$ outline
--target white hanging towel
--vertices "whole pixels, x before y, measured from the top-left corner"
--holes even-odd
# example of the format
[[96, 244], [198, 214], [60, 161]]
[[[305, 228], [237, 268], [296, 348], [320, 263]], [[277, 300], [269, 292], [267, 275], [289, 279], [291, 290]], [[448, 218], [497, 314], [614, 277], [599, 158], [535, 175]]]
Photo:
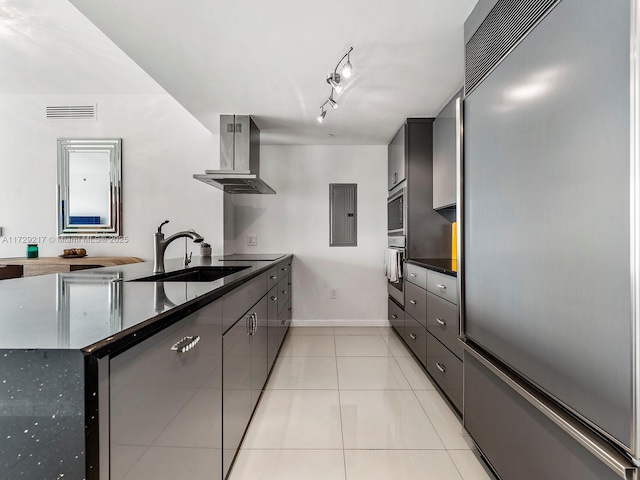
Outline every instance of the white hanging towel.
[[389, 281], [394, 283], [398, 283], [402, 277], [402, 268], [401, 270], [402, 255], [400, 250], [391, 248], [388, 248], [386, 252], [385, 259], [385, 274]]

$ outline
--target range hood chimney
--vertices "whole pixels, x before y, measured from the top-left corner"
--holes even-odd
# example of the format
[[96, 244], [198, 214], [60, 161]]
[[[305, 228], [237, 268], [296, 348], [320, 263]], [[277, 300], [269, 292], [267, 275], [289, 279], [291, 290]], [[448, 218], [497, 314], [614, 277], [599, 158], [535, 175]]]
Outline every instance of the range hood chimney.
[[259, 177], [260, 149], [260, 130], [249, 115], [220, 115], [220, 170], [206, 170], [204, 174], [194, 174], [193, 178], [197, 179], [231, 194], [275, 194], [276, 192]]

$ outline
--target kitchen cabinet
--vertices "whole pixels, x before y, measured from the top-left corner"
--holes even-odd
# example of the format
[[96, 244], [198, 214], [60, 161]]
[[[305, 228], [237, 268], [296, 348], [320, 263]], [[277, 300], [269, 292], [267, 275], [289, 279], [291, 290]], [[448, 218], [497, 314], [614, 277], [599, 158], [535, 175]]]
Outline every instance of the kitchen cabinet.
[[459, 323], [457, 285], [457, 278], [430, 270], [427, 273], [427, 310], [426, 327], [428, 332], [426, 365], [427, 371], [440, 387], [458, 411], [462, 413], [463, 389], [463, 381], [462, 377], [463, 365], [462, 345], [458, 339], [460, 330]]
[[224, 381], [222, 394], [224, 417], [222, 437], [223, 446], [222, 465], [223, 478], [227, 476], [248, 425], [254, 409], [258, 401], [268, 374], [268, 301], [266, 295], [266, 274], [263, 274], [242, 287], [223, 297], [223, 312], [227, 315], [236, 315], [236, 312], [241, 311], [256, 297], [260, 298], [256, 304], [252, 305], [234, 322], [229, 318], [224, 318], [224, 324], [232, 323], [222, 337], [223, 351], [223, 375]]
[[[290, 322], [291, 259], [287, 259], [262, 275], [223, 297], [223, 325], [229, 324], [237, 313], [244, 310], [243, 315], [232, 324], [223, 336], [223, 408], [224, 416], [222, 440], [223, 444], [222, 466], [223, 478], [228, 475], [272, 367], [274, 363]], [[266, 292], [267, 285], [272, 285], [277, 279], [277, 284]], [[250, 305], [256, 298], [260, 298], [255, 304]]]
[[388, 146], [388, 190], [391, 190], [405, 180], [405, 163], [406, 159], [405, 154], [405, 134], [406, 126], [403, 124]]
[[268, 357], [269, 369], [271, 369], [290, 325], [291, 315], [291, 261], [287, 260], [278, 264], [278, 278], [280, 279], [276, 286], [270, 289], [268, 295], [268, 323], [269, 327], [268, 340]]
[[390, 297], [388, 299], [388, 319], [392, 327], [398, 334], [402, 338], [404, 338], [404, 317], [405, 313], [402, 307], [398, 304]]
[[217, 300], [118, 355], [111, 356], [109, 362], [109, 417], [110, 450], [109, 479], [114, 480], [157, 480], [183, 478], [221, 479], [222, 421], [222, 302]]
[[455, 206], [457, 189], [456, 173], [457, 143], [457, 119], [456, 100], [461, 98], [461, 90], [452, 98], [437, 116], [433, 125], [433, 208], [437, 209]]
[[426, 365], [427, 348], [426, 323], [427, 312], [426, 281], [427, 273], [426, 268], [411, 264], [406, 264], [405, 268], [406, 272], [404, 284], [405, 298], [404, 326], [403, 339], [408, 346], [422, 365]]
[[449, 221], [433, 209], [433, 118], [407, 118], [389, 145], [388, 152], [389, 178], [389, 196], [394, 195], [404, 189], [404, 207], [407, 213], [404, 227], [406, 240], [406, 255], [408, 259], [427, 258], [449, 258], [451, 250], [451, 227]]

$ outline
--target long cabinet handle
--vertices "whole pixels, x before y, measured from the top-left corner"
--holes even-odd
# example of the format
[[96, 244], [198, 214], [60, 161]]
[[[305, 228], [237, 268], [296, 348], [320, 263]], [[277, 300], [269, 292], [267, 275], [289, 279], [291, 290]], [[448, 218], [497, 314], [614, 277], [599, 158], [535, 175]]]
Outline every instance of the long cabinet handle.
[[277, 279], [277, 275], [271, 275], [269, 278], [273, 280]]
[[409, 336], [414, 340], [418, 339], [416, 338], [418, 337], [414, 334], [412, 332]]
[[417, 301], [415, 300], [410, 300], [410, 303], [414, 305], [418, 304], [417, 303]]
[[416, 277], [418, 276], [414, 273], [410, 273], [410, 276], [412, 277]]
[[282, 294], [285, 295], [287, 294], [287, 291], [286, 290], [282, 290]]
[[393, 314], [392, 315], [392, 319], [396, 319], [399, 317], [397, 315]]
[[193, 348], [197, 345], [200, 340], [200, 336], [194, 335], [196, 336], [188, 336], [184, 337], [173, 345], [171, 348], [171, 351], [175, 351], [179, 353], [184, 353]]
[[287, 320], [285, 319], [286, 320], [282, 320], [281, 323], [282, 325], [286, 325], [287, 324]]
[[438, 324], [442, 326], [446, 326], [446, 321], [442, 319], [437, 317], [436, 320]]
[[445, 373], [446, 373], [446, 369], [447, 370], [445, 365], [441, 363], [437, 362], [436, 365], [436, 366], [440, 372]]
[[271, 296], [270, 298], [272, 301], [276, 301], [277, 300], [277, 296]]
[[446, 288], [446, 285], [440, 284], [436, 284], [436, 288], [437, 287], [441, 289], [446, 290], [447, 286]]

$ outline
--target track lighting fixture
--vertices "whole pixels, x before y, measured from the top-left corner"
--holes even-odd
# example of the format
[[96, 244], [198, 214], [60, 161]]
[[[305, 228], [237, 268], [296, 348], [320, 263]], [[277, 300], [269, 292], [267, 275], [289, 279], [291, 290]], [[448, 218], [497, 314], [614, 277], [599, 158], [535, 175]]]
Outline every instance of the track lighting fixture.
[[[326, 81], [331, 87], [331, 91], [329, 96], [321, 105], [321, 114], [317, 117], [318, 123], [323, 123], [326, 113], [325, 107], [328, 103], [335, 111], [339, 105], [334, 98], [334, 91], [337, 96], [343, 91], [344, 87], [340, 85], [342, 78], [346, 79], [352, 76], [353, 67], [350, 61], [350, 54], [354, 47], [351, 47], [341, 58], [337, 64], [333, 72], [326, 77]], [[340, 74], [338, 70], [340, 66], [345, 59], [347, 59], [343, 66]]]
[[327, 81], [331, 86], [334, 91], [338, 94], [342, 93], [343, 87], [339, 85], [341, 78], [340, 74], [334, 72], [327, 77]]
[[333, 98], [333, 91], [327, 100], [327, 101], [331, 107], [335, 110], [339, 107], [339, 105]]

